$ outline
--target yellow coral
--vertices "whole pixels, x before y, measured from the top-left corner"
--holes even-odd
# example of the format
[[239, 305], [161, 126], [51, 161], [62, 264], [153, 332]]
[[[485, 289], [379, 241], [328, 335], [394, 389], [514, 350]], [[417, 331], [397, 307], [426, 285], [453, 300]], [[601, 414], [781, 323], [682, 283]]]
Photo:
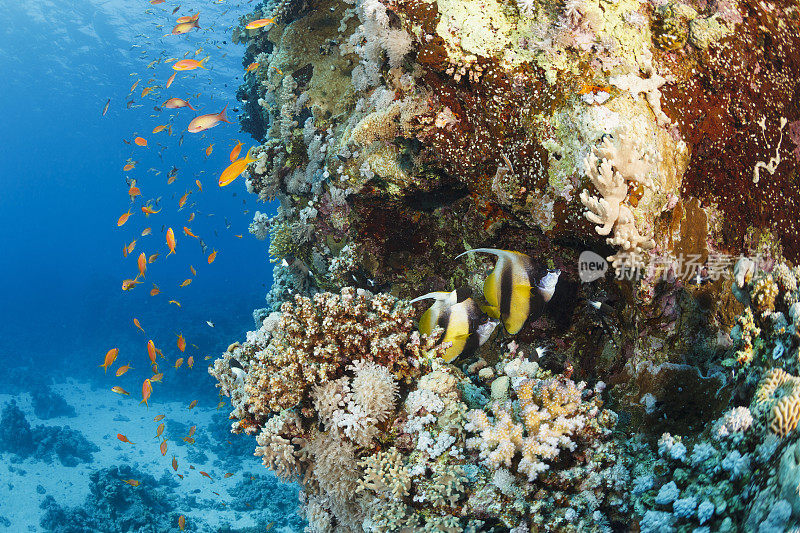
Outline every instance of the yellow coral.
[[759, 310], [763, 312], [770, 312], [774, 310], [775, 300], [778, 294], [779, 290], [778, 286], [775, 282], [772, 275], [770, 274], [756, 281], [752, 294], [753, 301]]
[[788, 383], [793, 389], [798, 379], [779, 368], [773, 368], [765, 374], [763, 378], [759, 382], [755, 397], [757, 403], [765, 403], [775, 400], [775, 395], [779, 388]]
[[795, 430], [800, 419], [800, 391], [795, 390], [791, 395], [784, 397], [777, 401], [772, 410], [772, 420], [770, 426], [772, 432], [782, 437], [786, 436], [791, 432]]

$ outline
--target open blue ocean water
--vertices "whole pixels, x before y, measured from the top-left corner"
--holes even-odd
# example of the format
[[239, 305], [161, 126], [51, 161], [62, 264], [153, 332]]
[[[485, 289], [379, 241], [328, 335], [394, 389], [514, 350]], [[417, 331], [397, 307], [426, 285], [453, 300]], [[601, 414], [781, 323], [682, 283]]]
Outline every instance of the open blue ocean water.
[[[255, 141], [239, 131], [235, 93], [244, 71], [241, 48], [230, 42], [231, 29], [242, 11], [237, 2], [168, 1], [154, 6], [144, 0], [72, 1], [0, 1], [0, 107], [3, 111], [0, 168], [0, 274], [3, 288], [0, 309], [0, 463], [0, 531], [173, 531], [184, 520], [188, 531], [246, 530], [274, 513], [277, 527], [290, 529], [297, 494], [286, 496], [256, 458], [243, 451], [253, 447], [227, 433], [229, 422], [206, 367], [228, 344], [253, 328], [252, 309], [262, 306], [273, 273], [266, 246], [247, 232], [255, 210], [273, 210], [246, 193], [243, 178], [222, 189], [216, 183], [237, 140], [244, 142], [242, 156]], [[231, 122], [194, 135], [185, 130], [195, 114], [219, 112], [225, 105]], [[163, 379], [154, 384], [148, 407], [141, 403], [143, 380], [153, 374], [146, 344], [150, 339], [163, 355], [156, 362]], [[167, 58], [210, 58], [205, 69], [179, 72], [169, 90], [164, 85], [174, 72]], [[199, 13], [200, 28], [184, 35], [169, 35], [177, 17]], [[122, 280], [136, 278], [138, 256], [158, 254], [133, 290], [121, 291]], [[197, 111], [160, 107], [170, 97], [187, 99]], [[177, 240], [175, 253], [167, 257], [166, 228], [172, 228]], [[105, 371], [100, 366], [111, 349], [119, 350], [115, 363]], [[127, 194], [133, 179], [142, 194], [132, 202]], [[146, 217], [140, 209], [149, 202], [159, 213]], [[132, 216], [120, 227], [118, 218], [130, 209]], [[146, 148], [132, 142], [138, 135], [148, 140]], [[124, 258], [123, 249], [135, 240], [135, 248]], [[178, 349], [179, 335], [187, 341], [184, 353]], [[286, 509], [270, 508], [271, 497]], [[133, 369], [116, 376], [123, 364]], [[153, 134], [159, 124], [172, 128]], [[129, 394], [111, 392], [116, 385]], [[183, 209], [177, 204], [189, 192]], [[185, 225], [198, 239], [185, 235]], [[149, 295], [156, 284], [161, 294]], [[167, 184], [171, 170], [177, 179]]]

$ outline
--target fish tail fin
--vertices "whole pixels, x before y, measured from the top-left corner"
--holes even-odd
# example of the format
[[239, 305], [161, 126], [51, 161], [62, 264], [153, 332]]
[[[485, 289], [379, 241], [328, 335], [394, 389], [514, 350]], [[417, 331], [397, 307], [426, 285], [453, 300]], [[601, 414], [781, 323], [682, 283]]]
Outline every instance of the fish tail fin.
[[[210, 58], [210, 56], [206, 56], [206, 57], [201, 60], [200, 59], [199, 66], [201, 68], [206, 69], [205, 65], [206, 61]], [[198, 26], [197, 26], [198, 28], [200, 27]]]
[[192, 105], [187, 101], [186, 103], [189, 108], [194, 111], [196, 111], [196, 109], [192, 107]]
[[218, 115], [219, 120], [227, 123], [231, 123], [226, 114], [227, 104], [226, 104], [222, 111], [219, 112]]
[[498, 308], [490, 305], [484, 305], [480, 307], [481, 311], [490, 317], [494, 319], [500, 319], [500, 312]]

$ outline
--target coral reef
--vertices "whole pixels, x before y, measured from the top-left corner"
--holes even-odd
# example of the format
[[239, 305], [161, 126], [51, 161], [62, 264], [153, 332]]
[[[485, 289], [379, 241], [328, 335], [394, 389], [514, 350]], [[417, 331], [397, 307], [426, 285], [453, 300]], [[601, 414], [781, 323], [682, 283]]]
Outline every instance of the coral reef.
[[58, 417], [76, 417], [75, 408], [68, 404], [64, 398], [58, 394], [50, 387], [36, 388], [30, 392], [35, 416], [43, 420]]
[[[278, 208], [256, 212], [249, 231], [268, 243], [275, 276], [264, 308], [253, 312], [257, 329], [229, 348], [210, 370], [232, 405], [232, 431], [255, 437], [256, 454], [282, 478], [300, 481], [308, 531], [782, 531], [800, 525], [796, 439], [800, 412], [797, 269], [789, 262], [799, 258], [797, 189], [800, 58], [799, 8], [792, 2], [700, 1], [496, 0], [371, 0], [284, 1], [262, 5], [241, 18], [232, 39], [245, 45], [243, 64], [258, 63], [236, 93], [246, 110], [240, 124], [261, 143], [246, 173], [246, 190]], [[422, 309], [408, 303], [423, 293], [464, 289], [485, 309], [479, 295], [494, 260], [474, 254], [456, 261], [458, 253], [477, 248], [512, 250], [531, 257], [531, 270], [559, 269], [562, 274], [544, 313], [516, 328], [493, 332], [475, 354], [445, 362], [441, 356], [449, 346], [414, 331]], [[599, 278], [585, 282], [583, 252], [595, 251]], [[276, 25], [247, 31], [247, 21], [275, 15]]]

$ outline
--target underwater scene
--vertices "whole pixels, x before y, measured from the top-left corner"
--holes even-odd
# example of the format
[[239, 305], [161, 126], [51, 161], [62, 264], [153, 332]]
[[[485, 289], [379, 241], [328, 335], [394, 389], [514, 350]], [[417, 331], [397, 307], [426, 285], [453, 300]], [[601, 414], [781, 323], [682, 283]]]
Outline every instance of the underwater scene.
[[0, 103], [4, 118], [0, 167], [0, 280], [0, 532], [538, 533], [543, 532], [800, 533], [800, 2], [790, 0], [0, 0]]

